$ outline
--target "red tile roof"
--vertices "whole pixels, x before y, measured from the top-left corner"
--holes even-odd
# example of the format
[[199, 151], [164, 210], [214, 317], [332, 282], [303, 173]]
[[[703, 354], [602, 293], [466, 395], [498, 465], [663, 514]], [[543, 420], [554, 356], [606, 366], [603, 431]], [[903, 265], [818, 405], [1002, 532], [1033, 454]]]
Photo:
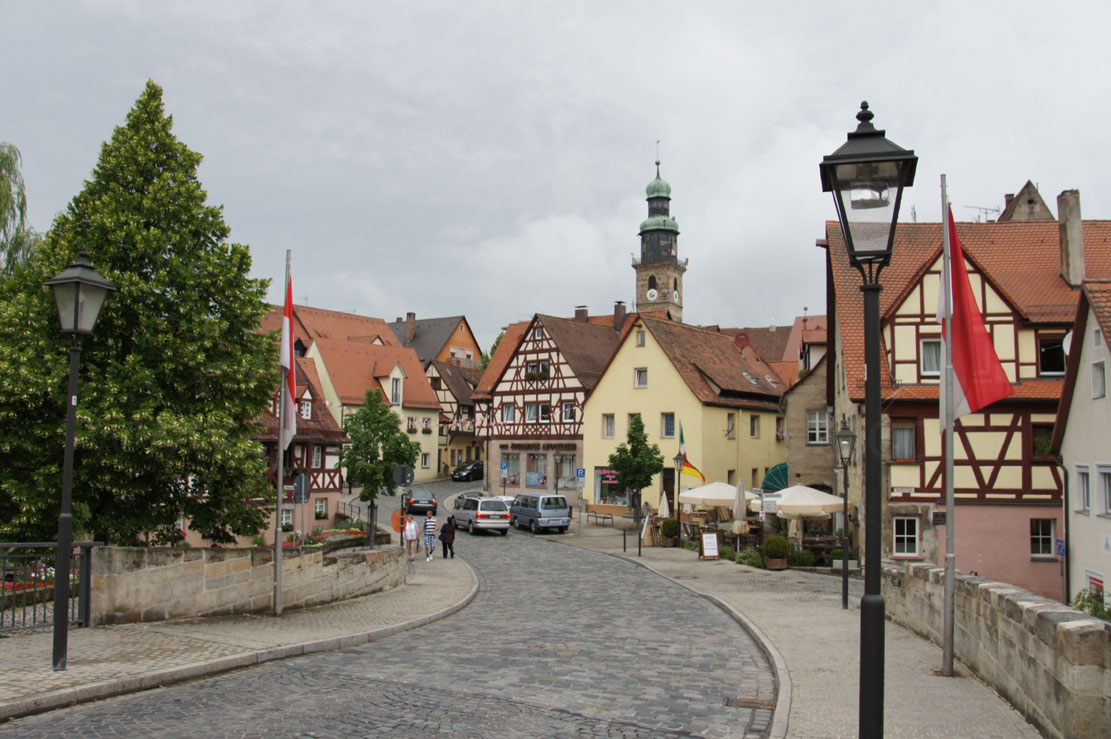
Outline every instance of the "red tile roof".
[[342, 404], [359, 406], [363, 404], [366, 392], [371, 387], [382, 390], [377, 378], [386, 375], [396, 365], [400, 364], [406, 376], [403, 386], [402, 407], [440, 410], [440, 405], [415, 351], [408, 348], [370, 344], [359, 341], [340, 341], [321, 338], [314, 342], [323, 360], [324, 367]]
[[472, 399], [477, 401], [490, 399], [494, 386], [512, 357], [526, 328], [532, 320], [512, 324], [505, 329], [496, 349], [480, 379], [479, 383], [472, 394]]
[[[326, 405], [314, 362], [305, 358], [297, 358], [296, 363], [296, 379], [299, 399], [304, 388], [308, 388], [312, 401], [311, 418], [306, 419], [298, 415], [297, 422], [297, 432], [292, 441], [297, 442], [316, 442], [340, 444], [347, 440], [346, 434], [336, 422]], [[276, 442], [277, 438], [277, 418], [269, 407], [256, 419], [262, 428], [252, 437], [258, 440]]]
[[[958, 234], [968, 260], [981, 271], [1012, 307], [1030, 323], [1071, 323], [1075, 313], [1078, 294], [1061, 277], [1059, 224], [1055, 221], [996, 223], [957, 223]], [[825, 225], [841, 343], [850, 397], [859, 400], [864, 396], [864, 366], [863, 301], [859, 272], [850, 265], [840, 225], [834, 220]], [[942, 225], [938, 223], [899, 223], [891, 263], [881, 272], [880, 312], [886, 319], [942, 252]], [[1111, 277], [1111, 221], [1083, 221], [1086, 275]], [[894, 387], [888, 363], [882, 363], [884, 397], [891, 397]], [[881, 340], [881, 356], [886, 356], [886, 348]]]
[[1106, 341], [1111, 335], [1111, 280], [1093, 280], [1084, 281], [1082, 288], [1089, 304], [1100, 326], [1102, 333]]
[[[293, 309], [294, 317], [293, 324], [294, 338], [299, 339], [306, 348], [314, 341], [321, 338], [345, 341], [356, 341], [372, 343], [378, 338], [385, 346], [402, 346], [386, 322], [378, 318], [303, 306], [294, 304]], [[262, 318], [261, 331], [267, 332], [281, 329], [284, 308], [280, 305], [271, 305], [269, 312]]]

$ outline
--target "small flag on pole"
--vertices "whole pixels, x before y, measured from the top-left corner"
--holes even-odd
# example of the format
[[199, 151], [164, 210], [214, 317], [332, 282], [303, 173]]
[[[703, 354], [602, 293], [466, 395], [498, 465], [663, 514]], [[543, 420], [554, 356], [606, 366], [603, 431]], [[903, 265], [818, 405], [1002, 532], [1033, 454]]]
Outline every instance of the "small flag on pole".
[[947, 315], [946, 294], [951, 295], [951, 346], [947, 347], [953, 368], [954, 380], [952, 391], [954, 395], [954, 420], [968, 413], [976, 412], [996, 401], [1012, 395], [1014, 391], [998, 358], [975, 299], [966, 270], [963, 253], [950, 207], [947, 214], [950, 243], [949, 283], [940, 291], [938, 318], [943, 325]]
[[296, 397], [295, 365], [293, 344], [294, 340], [292, 323], [293, 317], [292, 279], [290, 275], [287, 282], [287, 286], [282, 324], [280, 355], [280, 365], [283, 369], [283, 381], [287, 388], [281, 410], [282, 417], [280, 424], [282, 450], [287, 449], [296, 431], [297, 424], [295, 411]]
[[705, 477], [694, 465], [689, 462], [685, 446], [685, 440], [681, 423], [680, 421], [680, 453], [683, 458], [683, 464], [681, 470], [681, 474], [689, 475], [700, 479], [703, 484], [707, 482]]

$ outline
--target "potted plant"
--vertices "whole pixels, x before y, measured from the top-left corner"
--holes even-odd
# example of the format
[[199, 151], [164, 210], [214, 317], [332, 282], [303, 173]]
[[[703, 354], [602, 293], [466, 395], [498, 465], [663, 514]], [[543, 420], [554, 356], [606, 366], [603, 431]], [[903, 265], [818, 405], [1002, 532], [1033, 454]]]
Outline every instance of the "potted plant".
[[772, 570], [787, 570], [789, 547], [786, 537], [776, 535], [767, 538], [764, 542], [763, 548], [767, 569]]
[[667, 547], [674, 547], [679, 531], [679, 523], [677, 519], [673, 518], [665, 518], [660, 521], [661, 545]]
[[[841, 548], [831, 550], [830, 554], [831, 566], [834, 571], [841, 571], [843, 555]], [[859, 568], [856, 551], [850, 548], [848, 558], [848, 569], [855, 570]]]

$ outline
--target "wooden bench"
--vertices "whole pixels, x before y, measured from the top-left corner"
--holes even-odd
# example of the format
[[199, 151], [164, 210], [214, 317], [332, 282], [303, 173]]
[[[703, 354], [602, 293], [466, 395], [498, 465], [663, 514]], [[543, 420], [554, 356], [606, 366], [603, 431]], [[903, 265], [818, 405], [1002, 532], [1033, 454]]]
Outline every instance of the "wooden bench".
[[597, 525], [604, 525], [607, 520], [612, 528], [614, 525], [614, 519], [612, 514], [607, 513], [587, 512], [588, 522], [592, 521]]

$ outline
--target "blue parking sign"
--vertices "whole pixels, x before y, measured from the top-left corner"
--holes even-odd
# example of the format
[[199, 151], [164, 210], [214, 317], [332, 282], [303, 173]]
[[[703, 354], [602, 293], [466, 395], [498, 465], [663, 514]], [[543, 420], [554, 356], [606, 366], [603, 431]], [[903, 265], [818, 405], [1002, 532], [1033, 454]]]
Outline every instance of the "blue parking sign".
[[1065, 540], [1061, 539], [1056, 539], [1056, 555], [1064, 557], [1066, 553], [1065, 548]]
[[577, 468], [576, 471], [576, 477], [580, 479], [584, 479], [585, 477], [585, 468]]

